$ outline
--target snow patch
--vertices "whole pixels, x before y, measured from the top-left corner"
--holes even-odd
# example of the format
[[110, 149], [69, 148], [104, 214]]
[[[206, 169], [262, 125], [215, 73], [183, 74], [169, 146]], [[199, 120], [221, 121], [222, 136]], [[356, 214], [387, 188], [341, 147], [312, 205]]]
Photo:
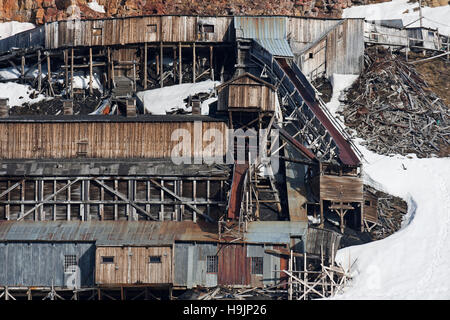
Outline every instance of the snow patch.
[[99, 5], [97, 1], [95, 0], [94, 0], [86, 5], [90, 6], [88, 7], [91, 9], [97, 12], [101, 13], [105, 13], [105, 9], [103, 5]]
[[[351, 270], [353, 278], [344, 289], [343, 293], [334, 297], [334, 299], [450, 299], [450, 275], [447, 270], [450, 263], [450, 251], [448, 247], [450, 240], [450, 173], [450, 158], [437, 158], [419, 159], [415, 155], [399, 156], [383, 156], [370, 151], [361, 145], [362, 139], [355, 139], [355, 143], [364, 156], [363, 169], [363, 178], [365, 183], [404, 199], [408, 204], [408, 213], [405, 218], [400, 231], [382, 240], [338, 250], [336, 261], [346, 269], [352, 266]], [[333, 97], [328, 106], [333, 112], [339, 104], [340, 90], [351, 85], [350, 78], [334, 75], [333, 80], [334, 84]]]
[[[419, 11], [414, 11], [414, 9], [419, 7], [419, 3], [408, 3], [408, 0], [395, 0], [393, 1], [360, 6], [355, 6], [344, 9], [343, 18], [364, 18], [367, 20], [382, 20], [401, 19], [404, 26], [408, 25], [409, 28], [420, 26], [419, 16]], [[423, 22], [424, 27], [435, 29], [439, 29], [439, 33], [446, 35], [450, 35], [450, 5], [431, 8], [426, 6], [422, 8]]]
[[0, 23], [0, 39], [4, 39], [14, 35], [21, 32], [36, 28], [35, 27], [35, 25], [30, 23], [24, 23], [15, 21], [11, 21], [11, 22]]
[[[8, 98], [10, 107], [17, 106], [21, 106], [26, 103], [33, 104], [41, 101], [46, 99], [45, 95], [40, 94], [38, 95], [36, 90], [27, 85], [20, 84], [11, 82], [5, 83], [0, 83], [0, 98]], [[33, 93], [37, 96], [34, 98], [29, 98]]]
[[[212, 94], [216, 86], [221, 83], [217, 81], [208, 80], [192, 84], [194, 83], [188, 83], [150, 90], [139, 92], [137, 93], [137, 97], [142, 101], [147, 112], [156, 115], [164, 115], [171, 111], [181, 109], [187, 112], [192, 111], [183, 100], [187, 98], [189, 95], [193, 95], [204, 92]], [[202, 115], [209, 115], [209, 104], [217, 100], [217, 98], [210, 98], [203, 102], [201, 106], [201, 110]]]

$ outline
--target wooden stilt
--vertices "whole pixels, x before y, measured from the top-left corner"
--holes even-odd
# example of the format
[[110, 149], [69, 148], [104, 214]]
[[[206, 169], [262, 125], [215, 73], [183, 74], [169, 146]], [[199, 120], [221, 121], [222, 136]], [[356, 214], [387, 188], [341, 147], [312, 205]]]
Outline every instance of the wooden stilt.
[[148, 73], [147, 69], [148, 65], [148, 50], [147, 43], [144, 43], [144, 64], [143, 62], [144, 68], [144, 75], [143, 86], [144, 90], [147, 89], [147, 81]]
[[213, 46], [210, 46], [210, 70], [211, 80], [214, 81], [214, 72], [213, 55]]
[[41, 56], [41, 52], [39, 49], [37, 53], [38, 61], [38, 91], [41, 92], [42, 88], [42, 69]]
[[162, 89], [164, 85], [164, 70], [163, 53], [163, 44], [161, 41], [160, 48], [160, 85]]
[[72, 99], [74, 95], [73, 91], [74, 87], [74, 48], [72, 48], [71, 51], [71, 91], [70, 95]]
[[92, 47], [90, 47], [89, 50], [89, 72], [90, 76], [89, 83], [89, 91], [92, 96], [93, 92], [93, 60], [92, 51]]
[[196, 83], [196, 44], [194, 41], [193, 46], [193, 83]]
[[179, 42], [178, 48], [179, 52], [178, 56], [179, 62], [178, 68], [179, 76], [178, 75], [179, 84], [182, 84], [182, 51], [181, 42]]

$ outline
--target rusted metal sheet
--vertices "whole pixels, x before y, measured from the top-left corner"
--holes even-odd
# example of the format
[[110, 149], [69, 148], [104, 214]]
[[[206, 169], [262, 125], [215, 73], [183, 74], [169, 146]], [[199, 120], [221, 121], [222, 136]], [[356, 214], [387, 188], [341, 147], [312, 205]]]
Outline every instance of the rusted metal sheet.
[[249, 285], [251, 282], [250, 268], [251, 270], [250, 258], [247, 257], [247, 249], [245, 244], [222, 244], [219, 246], [218, 261], [218, 285]]
[[339, 149], [339, 157], [344, 164], [351, 165], [357, 165], [361, 162], [352, 149], [349, 143], [336, 128], [331, 122], [319, 105], [312, 93], [313, 92], [311, 86], [298, 69], [296, 74], [293, 69], [287, 63], [286, 59], [278, 58], [277, 60], [284, 71], [294, 84], [305, 103], [328, 131], [332, 137]]
[[346, 176], [342, 176], [320, 175], [320, 195], [321, 199], [339, 202], [363, 202], [363, 183], [362, 178], [358, 177]]
[[235, 219], [239, 216], [240, 212], [245, 178], [248, 170], [248, 163], [242, 164], [237, 163], [234, 165], [232, 183], [229, 200], [228, 207], [228, 213], [227, 215], [229, 219]]
[[99, 246], [150, 246], [171, 245], [176, 241], [197, 241], [218, 242], [217, 226], [200, 222], [196, 223], [189, 221], [166, 221], [162, 222], [142, 221], [87, 221], [83, 222], [67, 221], [63, 222], [49, 221], [42, 222], [14, 221], [8, 221], [4, 222], [0, 222], [0, 242], [11, 241], [33, 241], [56, 242], [94, 242]]
[[257, 42], [274, 56], [289, 57], [293, 57], [293, 54], [287, 40], [287, 17], [266, 17], [236, 16], [234, 19], [234, 24], [236, 32], [236, 38], [251, 39], [255, 40]]

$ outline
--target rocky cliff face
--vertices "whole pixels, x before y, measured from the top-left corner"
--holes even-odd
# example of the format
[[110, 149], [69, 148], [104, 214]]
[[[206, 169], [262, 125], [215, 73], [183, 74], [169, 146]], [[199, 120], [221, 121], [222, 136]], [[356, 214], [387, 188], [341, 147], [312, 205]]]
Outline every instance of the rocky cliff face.
[[364, 4], [370, 2], [382, 2], [383, 0], [269, 0], [192, 0], [188, 1], [182, 0], [97, 0], [97, 4], [105, 6], [105, 14], [92, 10], [87, 4], [93, 0], [0, 0], [0, 21], [8, 21], [13, 20], [38, 24], [66, 19], [70, 16], [75, 4], [83, 18], [95, 18], [121, 16], [156, 14], [217, 15], [243, 15], [247, 14], [262, 15], [289, 15], [319, 17], [340, 17], [343, 9], [356, 4]]

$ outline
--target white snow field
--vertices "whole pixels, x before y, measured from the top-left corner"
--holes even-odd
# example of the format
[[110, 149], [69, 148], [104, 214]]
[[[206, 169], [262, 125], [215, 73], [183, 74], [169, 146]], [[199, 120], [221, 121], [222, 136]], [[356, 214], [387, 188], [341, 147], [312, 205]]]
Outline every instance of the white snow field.
[[[345, 9], [342, 16], [344, 18], [364, 18], [368, 20], [379, 20], [402, 19], [404, 26], [411, 24], [407, 27], [420, 27], [419, 17], [419, 11], [413, 11], [413, 9], [419, 7], [419, 3], [408, 3], [408, 0], [395, 0], [393, 1], [375, 4], [359, 6], [355, 6]], [[438, 29], [440, 34], [450, 35], [450, 5], [431, 8], [426, 6], [422, 8], [423, 22], [423, 26], [429, 28]], [[409, 12], [405, 13], [406, 9]]]
[[[164, 115], [169, 111], [180, 109], [187, 111], [191, 111], [191, 108], [186, 106], [186, 102], [182, 101], [190, 95], [193, 95], [204, 92], [208, 93], [212, 93], [215, 87], [221, 83], [217, 81], [207, 80], [196, 83], [187, 83], [160, 88], [140, 92], [136, 93], [138, 97], [144, 104], [145, 109], [150, 113], [156, 115]], [[209, 104], [217, 100], [217, 98], [210, 98], [202, 103], [201, 108], [201, 115], [209, 115]]]
[[0, 23], [0, 40], [11, 36], [21, 32], [29, 30], [35, 28], [35, 25], [30, 23], [23, 23], [15, 21], [11, 21], [11, 22]]
[[[352, 278], [341, 294], [336, 295], [333, 299], [450, 299], [450, 164], [450, 158], [440, 158], [418, 159], [415, 155], [403, 156], [385, 156], [376, 154], [361, 146], [362, 139], [356, 139], [356, 143], [364, 155], [363, 168], [364, 182], [390, 194], [403, 198], [408, 204], [408, 213], [400, 231], [382, 240], [362, 245], [344, 248], [338, 251], [336, 259], [347, 270], [352, 266], [350, 270]], [[327, 105], [333, 115], [339, 106], [338, 98], [342, 90], [352, 84], [356, 77], [345, 75], [333, 75], [333, 98]]]

